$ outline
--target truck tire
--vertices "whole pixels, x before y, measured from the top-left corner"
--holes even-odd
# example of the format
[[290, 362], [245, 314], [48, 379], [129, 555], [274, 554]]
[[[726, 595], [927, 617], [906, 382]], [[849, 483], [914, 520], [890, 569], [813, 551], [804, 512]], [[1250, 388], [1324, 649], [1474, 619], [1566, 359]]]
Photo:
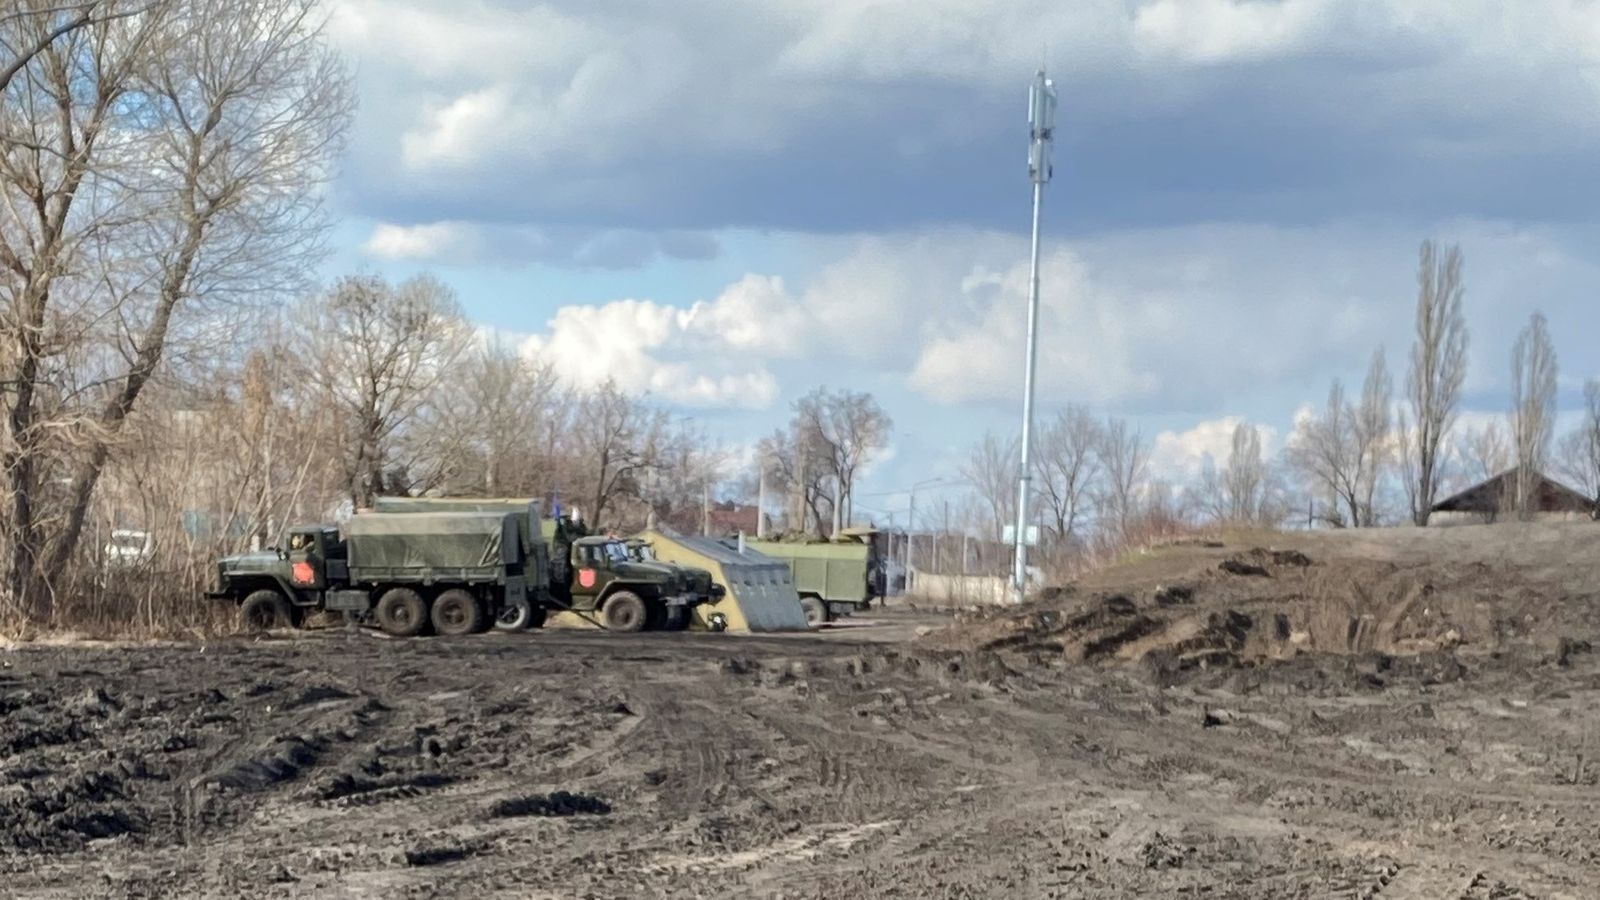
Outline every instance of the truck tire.
[[391, 636], [400, 637], [412, 637], [420, 635], [429, 622], [427, 603], [416, 591], [408, 588], [392, 588], [384, 593], [377, 603], [376, 618], [380, 629]]
[[663, 626], [663, 630], [671, 632], [676, 631], [682, 631], [686, 629], [690, 620], [690, 609], [686, 606], [672, 606], [668, 608]]
[[602, 611], [602, 619], [607, 630], [616, 632], [633, 633], [643, 630], [649, 617], [645, 602], [633, 592], [619, 591], [610, 596], [605, 602]]
[[494, 627], [498, 630], [509, 632], [519, 632], [533, 626], [534, 609], [531, 603], [525, 598], [503, 605], [496, 619]]
[[830, 614], [826, 603], [816, 596], [803, 596], [800, 601], [808, 624], [813, 626], [825, 623], [830, 620]]
[[488, 601], [480, 601], [478, 605], [480, 613], [479, 622], [473, 633], [487, 633], [495, 629], [497, 617], [493, 605]]
[[432, 603], [430, 616], [435, 632], [440, 635], [457, 636], [475, 633], [480, 626], [482, 611], [475, 597], [469, 592], [457, 589], [443, 591]]
[[269, 630], [290, 627], [294, 624], [293, 610], [288, 601], [279, 591], [268, 589], [261, 589], [253, 592], [246, 596], [240, 606], [240, 619], [243, 629], [249, 633], [258, 634]]

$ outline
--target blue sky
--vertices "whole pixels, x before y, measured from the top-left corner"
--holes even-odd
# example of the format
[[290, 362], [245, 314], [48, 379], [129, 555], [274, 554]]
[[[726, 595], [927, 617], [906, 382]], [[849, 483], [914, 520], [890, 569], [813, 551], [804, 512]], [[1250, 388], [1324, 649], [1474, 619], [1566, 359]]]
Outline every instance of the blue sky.
[[786, 419], [788, 403], [819, 383], [873, 390], [896, 419], [894, 445], [862, 490], [887, 491], [952, 471], [966, 447], [987, 428], [1016, 431], [1026, 257], [1025, 90], [1034, 66], [1047, 61], [1061, 94], [1056, 172], [1046, 198], [1041, 408], [1075, 402], [1134, 419], [1157, 444], [1160, 469], [1178, 475], [1225, 446], [1228, 423], [1242, 416], [1280, 445], [1299, 408], [1324, 397], [1330, 377], [1356, 381], [1379, 344], [1402, 379], [1419, 242], [1429, 237], [1463, 244], [1473, 364], [1467, 405], [1485, 415], [1503, 408], [1513, 333], [1536, 307], [1552, 320], [1569, 406], [1584, 378], [1599, 373], [1595, 210], [1600, 203], [1600, 5], [1584, 0], [903, 0], [738, 2], [336, 0], [331, 28], [357, 66], [361, 103], [349, 156], [331, 195], [340, 221], [327, 271], [435, 272], [455, 287], [474, 321], [525, 337], [525, 350], [555, 361], [579, 384], [613, 377], [693, 416], [731, 445], [746, 444]]

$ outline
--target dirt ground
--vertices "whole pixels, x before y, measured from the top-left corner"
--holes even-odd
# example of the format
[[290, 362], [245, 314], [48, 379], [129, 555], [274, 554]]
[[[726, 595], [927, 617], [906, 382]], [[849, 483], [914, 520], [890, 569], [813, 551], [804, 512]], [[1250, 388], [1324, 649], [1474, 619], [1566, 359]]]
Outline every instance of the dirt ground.
[[1252, 535], [1154, 550], [1025, 608], [945, 618], [901, 609], [873, 614], [871, 623], [789, 638], [560, 632], [401, 641], [342, 630], [169, 646], [15, 646], [0, 654], [0, 895], [32, 897], [1131, 897], [1572, 898], [1600, 896], [1600, 661], [1595, 655], [1600, 525], [1575, 524], [1313, 535]]

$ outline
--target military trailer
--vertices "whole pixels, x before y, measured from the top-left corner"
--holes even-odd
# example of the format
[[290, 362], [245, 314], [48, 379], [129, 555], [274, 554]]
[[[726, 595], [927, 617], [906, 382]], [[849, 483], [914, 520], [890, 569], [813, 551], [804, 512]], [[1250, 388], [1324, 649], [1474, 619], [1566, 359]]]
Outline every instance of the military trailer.
[[881, 555], [875, 540], [876, 533], [869, 530], [852, 530], [841, 533], [841, 539], [829, 542], [746, 540], [747, 549], [787, 562], [791, 568], [794, 585], [809, 623], [820, 624], [868, 607], [871, 601], [884, 595], [884, 574]]
[[[207, 596], [238, 602], [243, 623], [253, 629], [299, 625], [306, 613], [317, 610], [343, 611], [350, 621], [373, 622], [386, 633], [404, 638], [432, 631], [457, 636], [487, 630], [511, 607], [531, 609], [528, 560], [517, 514], [501, 512], [435, 512], [423, 514], [366, 513], [353, 518], [345, 526], [315, 525], [290, 529], [286, 547], [232, 556], [219, 561], [218, 588]], [[535, 564], [532, 580], [541, 583], [545, 573]]]
[[[557, 624], [599, 625], [609, 630], [636, 631], [645, 629], [680, 630], [688, 624], [691, 606], [712, 600], [716, 591], [708, 573], [699, 573], [670, 564], [630, 558], [626, 545], [614, 538], [588, 534], [582, 524], [565, 517], [546, 519], [539, 514], [539, 501], [528, 499], [383, 497], [374, 501], [374, 509], [383, 513], [414, 515], [439, 510], [492, 510], [518, 516], [521, 536], [540, 535], [529, 555], [544, 560], [545, 578], [531, 585], [528, 593], [534, 607], [531, 624], [538, 627], [550, 613], [561, 613]], [[360, 512], [352, 522], [372, 514]], [[507, 610], [507, 619], [517, 614]]]

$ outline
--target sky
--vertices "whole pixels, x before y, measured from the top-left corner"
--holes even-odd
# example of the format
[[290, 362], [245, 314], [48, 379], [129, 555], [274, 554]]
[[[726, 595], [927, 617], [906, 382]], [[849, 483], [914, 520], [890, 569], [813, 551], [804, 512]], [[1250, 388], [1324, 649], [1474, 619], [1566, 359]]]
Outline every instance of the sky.
[[1535, 309], [1549, 316], [1560, 362], [1563, 410], [1577, 407], [1584, 379], [1600, 374], [1600, 253], [1600, 4], [1589, 0], [1001, 0], [674, 0], [333, 0], [329, 29], [354, 65], [361, 104], [330, 205], [338, 221], [324, 277], [360, 270], [398, 278], [426, 269], [453, 286], [473, 321], [508, 335], [579, 385], [614, 380], [676, 409], [737, 451], [788, 420], [790, 403], [818, 385], [872, 392], [895, 420], [890, 445], [857, 490], [894, 509], [911, 483], [956, 475], [968, 447], [986, 431], [1019, 432], [1028, 267], [1027, 85], [1045, 64], [1060, 95], [1054, 179], [1044, 191], [1038, 407], [1045, 416], [1069, 402], [1132, 420], [1153, 444], [1158, 474], [1193, 473], [1207, 451], [1224, 460], [1233, 422], [1257, 423], [1270, 452], [1336, 376], [1354, 388], [1380, 346], [1402, 384], [1424, 238], [1462, 246], [1471, 362], [1464, 406], [1477, 421], [1507, 406], [1510, 345]]

